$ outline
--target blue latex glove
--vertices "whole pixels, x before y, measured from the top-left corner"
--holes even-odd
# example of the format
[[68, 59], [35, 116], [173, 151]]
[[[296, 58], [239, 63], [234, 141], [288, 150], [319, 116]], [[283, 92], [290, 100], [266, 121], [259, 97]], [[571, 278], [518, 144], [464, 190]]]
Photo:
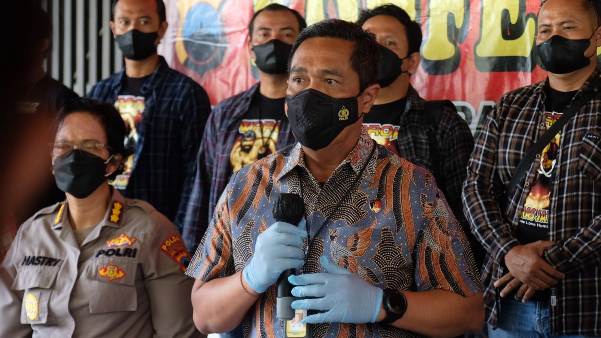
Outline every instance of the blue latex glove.
[[257, 237], [254, 253], [249, 264], [243, 269], [243, 276], [248, 286], [258, 293], [262, 293], [275, 283], [284, 270], [300, 268], [304, 263], [304, 241], [307, 236], [304, 227], [304, 218], [298, 226], [283, 222], [277, 222], [273, 224], [266, 230]]
[[302, 322], [309, 324], [332, 323], [352, 323], [357, 324], [374, 323], [380, 311], [383, 297], [383, 290], [365, 281], [358, 276], [334, 264], [327, 257], [323, 256], [319, 260], [327, 273], [320, 273], [289, 276], [289, 282], [297, 286], [292, 289], [293, 296], [301, 298], [307, 297], [311, 299], [296, 300], [292, 304], [293, 309], [315, 310], [323, 312], [307, 316]]

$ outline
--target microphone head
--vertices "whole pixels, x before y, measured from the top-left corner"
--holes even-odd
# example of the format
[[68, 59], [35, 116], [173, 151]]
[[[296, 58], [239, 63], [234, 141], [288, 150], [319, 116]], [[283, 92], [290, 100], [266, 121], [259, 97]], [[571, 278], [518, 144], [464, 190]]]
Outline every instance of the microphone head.
[[299, 223], [304, 215], [304, 203], [301, 197], [298, 195], [290, 193], [280, 193], [275, 196], [275, 201], [273, 207], [273, 215], [275, 220], [289, 223], [295, 225]]

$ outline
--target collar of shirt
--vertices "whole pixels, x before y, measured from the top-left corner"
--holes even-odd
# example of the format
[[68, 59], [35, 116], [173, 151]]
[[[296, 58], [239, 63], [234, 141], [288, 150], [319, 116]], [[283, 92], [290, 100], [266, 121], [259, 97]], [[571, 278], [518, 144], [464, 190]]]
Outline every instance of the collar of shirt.
[[424, 110], [424, 99], [420, 97], [417, 91], [410, 85], [409, 85], [406, 96], [406, 102], [405, 109], [403, 113], [405, 113], [409, 111], [419, 111]]
[[260, 83], [256, 82], [252, 87], [240, 94], [239, 100], [234, 100], [237, 102], [232, 102], [232, 104], [237, 104], [236, 109], [228, 109], [227, 112], [229, 114], [223, 114], [227, 121], [226, 126], [227, 126], [226, 130], [230, 130], [233, 128], [238, 129], [237, 124], [241, 121], [244, 116], [249, 110], [253, 99], [259, 92]]
[[[589, 77], [575, 95], [573, 99], [577, 99], [583, 94], [591, 91], [598, 92], [601, 84], [601, 73], [599, 69], [596, 69]], [[545, 87], [548, 86], [549, 79], [548, 77], [543, 81], [537, 83], [533, 91], [535, 97], [541, 97], [539, 103], [544, 103], [546, 100], [546, 94]], [[538, 106], [537, 108], [544, 112], [543, 107]]]
[[[124, 198], [116, 189], [112, 189], [112, 196], [102, 221], [99, 223], [100, 227], [108, 226], [111, 227], [116, 228], [120, 227], [125, 205], [124, 202]], [[66, 200], [60, 204], [58, 211], [55, 216], [54, 223], [52, 228], [56, 230], [61, 230], [65, 222], [68, 222], [68, 204]]]
[[[358, 141], [352, 150], [340, 164], [335, 171], [342, 166], [349, 164], [356, 174], [360, 172], [364, 165], [370, 158], [370, 153], [375, 145], [373, 140], [370, 137], [365, 127], [363, 127]], [[280, 174], [276, 177], [276, 181], [279, 181], [290, 173], [295, 167], [305, 168], [308, 172], [308, 170], [305, 164], [304, 155], [301, 144], [298, 141], [290, 152], [289, 155], [284, 158], [284, 167]]]
[[[159, 65], [152, 74], [145, 82], [141, 87], [140, 92], [143, 96], [149, 92], [153, 88], [157, 87], [170, 69], [164, 57], [159, 55]], [[115, 97], [118, 95], [122, 88], [123, 84], [126, 79], [126, 73], [124, 68], [117, 76], [115, 81], [112, 84], [112, 90]]]

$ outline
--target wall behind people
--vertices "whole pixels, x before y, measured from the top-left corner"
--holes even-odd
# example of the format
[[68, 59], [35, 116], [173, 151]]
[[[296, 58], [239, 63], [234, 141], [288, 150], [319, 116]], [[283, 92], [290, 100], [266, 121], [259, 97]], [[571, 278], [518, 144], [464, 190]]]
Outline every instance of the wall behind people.
[[318, 1], [294, 0], [279, 1], [259, 0], [195, 0], [187, 1], [165, 0], [170, 24], [170, 29], [160, 49], [161, 54], [165, 55], [170, 65], [192, 77], [205, 87], [214, 104], [247, 88], [258, 79], [256, 67], [251, 63], [246, 46], [246, 25], [254, 11], [272, 2], [280, 2], [304, 14], [309, 24], [328, 18], [337, 17], [355, 22], [361, 9], [365, 7], [371, 8], [384, 3], [393, 3], [399, 5], [421, 24], [424, 38], [421, 50], [422, 61], [417, 74], [412, 77], [414, 87], [428, 99], [438, 99], [447, 98], [453, 100], [474, 131], [482, 111], [491, 107], [505, 91], [538, 81], [544, 77], [544, 72], [537, 66], [533, 50], [535, 36], [536, 12], [541, 0], [459, 0], [445, 1], [423, 0], [322, 0]]

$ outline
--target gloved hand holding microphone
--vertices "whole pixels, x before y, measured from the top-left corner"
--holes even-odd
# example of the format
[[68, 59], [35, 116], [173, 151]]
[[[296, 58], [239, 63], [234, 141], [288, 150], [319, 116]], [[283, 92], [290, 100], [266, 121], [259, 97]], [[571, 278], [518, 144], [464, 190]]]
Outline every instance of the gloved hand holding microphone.
[[298, 195], [288, 194], [279, 194], [274, 204], [274, 215], [275, 223], [257, 237], [254, 252], [249, 264], [243, 269], [243, 276], [248, 286], [258, 293], [263, 293], [271, 286], [275, 284], [284, 272], [302, 267], [304, 263], [304, 242], [307, 237], [304, 217], [304, 205]]

